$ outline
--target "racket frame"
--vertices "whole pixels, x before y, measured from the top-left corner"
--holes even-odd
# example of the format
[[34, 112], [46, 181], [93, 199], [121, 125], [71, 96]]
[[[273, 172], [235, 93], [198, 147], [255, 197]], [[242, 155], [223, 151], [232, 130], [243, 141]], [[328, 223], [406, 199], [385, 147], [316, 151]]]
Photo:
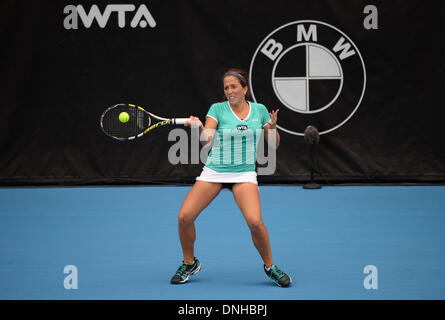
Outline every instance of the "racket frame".
[[[133, 140], [139, 138], [156, 128], [167, 125], [183, 125], [187, 121], [191, 120], [188, 118], [166, 118], [158, 116], [152, 113], [147, 111], [138, 105], [126, 103], [120, 103], [112, 106], [106, 109], [102, 114], [100, 120], [100, 125], [103, 132], [108, 136], [117, 140], [122, 141]], [[149, 118], [149, 125], [144, 131], [137, 135], [126, 138], [118, 137], [111, 135], [104, 130], [103, 124], [103, 120], [105, 115], [112, 109], [113, 109], [119, 106], [123, 106], [132, 107], [140, 110], [147, 114]], [[155, 124], [151, 125], [151, 117], [160, 121]]]

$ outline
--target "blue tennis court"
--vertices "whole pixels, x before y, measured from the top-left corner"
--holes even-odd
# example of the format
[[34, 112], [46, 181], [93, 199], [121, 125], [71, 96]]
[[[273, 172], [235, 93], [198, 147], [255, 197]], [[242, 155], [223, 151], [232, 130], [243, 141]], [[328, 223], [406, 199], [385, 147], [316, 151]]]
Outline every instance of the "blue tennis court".
[[[219, 299], [270, 300], [323, 299], [445, 299], [445, 232], [445, 186], [346, 186], [324, 187], [319, 190], [306, 190], [298, 186], [260, 186], [263, 219], [269, 231], [274, 262], [293, 277], [291, 287], [280, 288], [266, 278], [262, 268], [262, 261], [251, 240], [249, 230], [229, 191], [225, 189], [197, 219], [195, 251], [203, 266], [201, 272], [184, 285], [171, 285], [169, 281], [182, 259], [177, 230], [177, 213], [191, 186], [141, 187], [6, 188], [0, 189], [0, 299], [142, 299], [146, 300]], [[371, 265], [377, 268], [378, 289], [364, 289], [364, 267]], [[63, 282], [70, 273], [64, 273], [65, 266], [75, 266], [77, 273], [77, 289], [66, 289]]]

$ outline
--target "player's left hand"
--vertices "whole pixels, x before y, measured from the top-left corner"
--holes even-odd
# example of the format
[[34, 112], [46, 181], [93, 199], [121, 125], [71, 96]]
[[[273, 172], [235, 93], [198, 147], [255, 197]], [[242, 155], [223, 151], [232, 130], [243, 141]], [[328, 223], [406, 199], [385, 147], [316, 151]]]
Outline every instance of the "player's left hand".
[[278, 114], [279, 109], [275, 110], [271, 110], [273, 111], [269, 113], [270, 115], [271, 120], [267, 122], [269, 124], [269, 128], [272, 129], [276, 129], [276, 126]]

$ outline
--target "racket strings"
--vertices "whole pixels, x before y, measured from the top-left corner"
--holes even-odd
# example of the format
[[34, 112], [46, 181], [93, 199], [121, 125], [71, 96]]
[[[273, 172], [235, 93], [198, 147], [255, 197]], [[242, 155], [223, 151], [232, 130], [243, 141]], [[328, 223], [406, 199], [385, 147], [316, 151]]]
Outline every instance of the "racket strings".
[[[145, 129], [149, 127], [151, 123], [151, 119], [149, 115], [145, 112], [137, 108], [124, 105], [118, 105], [111, 108], [103, 115], [102, 124], [103, 129], [105, 133], [113, 137], [120, 139], [126, 139], [133, 138], [143, 133]], [[123, 112], [128, 113], [129, 117], [128, 122], [120, 122], [119, 115]]]

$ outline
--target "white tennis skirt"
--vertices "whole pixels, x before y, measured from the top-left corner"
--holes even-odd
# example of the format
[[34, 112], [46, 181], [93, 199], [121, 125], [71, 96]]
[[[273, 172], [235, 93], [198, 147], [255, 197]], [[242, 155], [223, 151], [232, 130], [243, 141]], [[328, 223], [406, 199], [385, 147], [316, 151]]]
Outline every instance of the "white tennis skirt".
[[205, 166], [204, 167], [200, 176], [195, 179], [207, 182], [226, 183], [238, 183], [249, 182], [258, 185], [257, 180], [257, 172], [240, 172], [236, 173], [224, 172], [217, 172]]

